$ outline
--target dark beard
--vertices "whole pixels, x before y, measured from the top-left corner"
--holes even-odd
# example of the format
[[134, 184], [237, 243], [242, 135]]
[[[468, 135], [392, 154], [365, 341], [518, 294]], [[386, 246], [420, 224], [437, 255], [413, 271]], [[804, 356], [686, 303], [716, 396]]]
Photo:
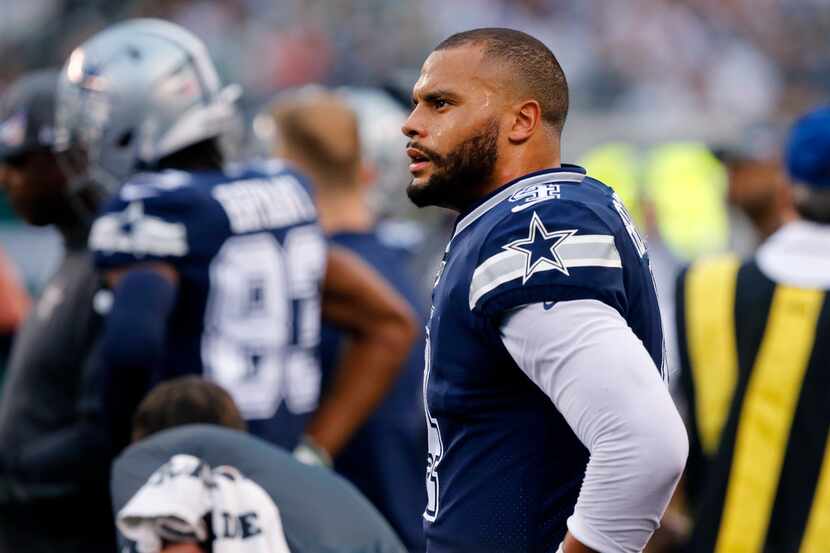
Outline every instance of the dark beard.
[[434, 170], [426, 183], [420, 186], [410, 183], [406, 191], [410, 200], [418, 207], [437, 206], [460, 210], [476, 200], [479, 195], [475, 192], [487, 183], [492, 176], [498, 156], [497, 143], [499, 135], [498, 121], [492, 119], [480, 133], [466, 140], [445, 156], [415, 144], [411, 145], [422, 151], [433, 165]]

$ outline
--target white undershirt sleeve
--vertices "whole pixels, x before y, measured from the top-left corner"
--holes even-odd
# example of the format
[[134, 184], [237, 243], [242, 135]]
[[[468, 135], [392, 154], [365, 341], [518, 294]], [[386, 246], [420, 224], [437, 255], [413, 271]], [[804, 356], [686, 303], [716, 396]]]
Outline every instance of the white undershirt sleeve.
[[615, 309], [597, 300], [577, 300], [558, 303], [546, 310], [542, 303], [523, 306], [508, 314], [501, 326], [502, 341], [517, 364], [549, 397], [590, 453], [590, 457], [574, 513], [568, 520], [569, 531], [580, 542], [602, 553], [641, 552], [656, 529], [685, 465], [688, 447], [684, 426], [654, 363], [642, 343]]

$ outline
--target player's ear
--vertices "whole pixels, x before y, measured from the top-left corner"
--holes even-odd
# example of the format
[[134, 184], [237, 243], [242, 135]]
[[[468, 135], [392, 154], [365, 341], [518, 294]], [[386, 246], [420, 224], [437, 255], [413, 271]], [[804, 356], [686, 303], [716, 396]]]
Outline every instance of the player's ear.
[[541, 107], [538, 101], [534, 100], [526, 100], [514, 106], [512, 125], [508, 134], [508, 139], [513, 143], [517, 144], [522, 143], [529, 139], [538, 129], [541, 124]]

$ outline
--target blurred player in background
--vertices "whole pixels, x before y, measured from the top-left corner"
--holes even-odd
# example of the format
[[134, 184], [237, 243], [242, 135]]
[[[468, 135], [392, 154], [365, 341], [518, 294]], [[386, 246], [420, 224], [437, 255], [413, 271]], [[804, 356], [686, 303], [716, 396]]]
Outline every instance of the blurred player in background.
[[366, 191], [367, 204], [378, 219], [376, 231], [385, 243], [407, 251], [410, 259], [407, 264], [411, 269], [418, 295], [422, 300], [420, 305], [427, 306], [431, 295], [435, 267], [440, 263], [444, 245], [451, 231], [455, 213], [446, 209], [423, 210], [413, 205], [406, 196], [400, 194], [401, 183], [408, 179], [409, 157], [400, 154], [405, 148], [407, 140], [400, 132], [401, 126], [408, 116], [410, 104], [411, 81], [407, 80], [406, 91], [401, 90], [399, 94], [405, 94], [405, 104], [393, 92], [376, 88], [354, 87], [350, 86], [337, 88], [336, 92], [345, 99], [357, 116], [360, 133], [362, 159], [372, 183]]
[[[371, 188], [374, 168], [363, 159], [357, 116], [342, 97], [318, 90], [294, 94], [272, 104], [268, 110], [276, 125], [276, 155], [294, 163], [310, 176], [315, 188], [321, 226], [333, 244], [348, 248], [370, 264], [406, 298], [412, 309], [420, 311], [416, 286], [409, 270], [411, 260], [407, 252], [386, 243], [376, 227], [376, 219], [367, 201]], [[335, 469], [354, 483], [388, 519], [402, 537], [409, 551], [423, 551], [425, 547], [420, 515], [425, 501], [422, 456], [427, 447], [420, 385], [423, 369], [423, 338], [411, 349], [400, 376], [391, 392], [335, 460]], [[323, 329], [321, 356], [324, 382], [329, 381], [337, 365], [341, 349], [346, 343], [342, 334], [327, 323]]]
[[92, 364], [94, 344], [101, 327], [99, 284], [86, 243], [90, 223], [100, 198], [93, 187], [70, 188], [51, 150], [54, 134], [54, 108], [58, 71], [46, 70], [25, 76], [8, 90], [0, 103], [0, 120], [5, 121], [0, 142], [0, 182], [16, 212], [27, 222], [36, 226], [55, 225], [63, 237], [66, 255], [37, 302], [15, 342], [0, 405], [0, 551], [113, 552], [114, 548], [108, 488], [108, 469], [111, 458], [105, 426], [97, 415], [100, 401], [98, 382]]
[[[391, 385], [414, 337], [414, 324], [404, 301], [354, 255], [326, 248], [306, 179], [277, 161], [225, 167], [227, 143], [237, 124], [234, 87], [222, 87], [202, 42], [183, 28], [158, 20], [131, 20], [97, 34], [73, 52], [65, 66], [59, 88], [58, 141], [65, 165], [74, 167], [73, 179], [91, 179], [108, 184], [114, 194], [93, 226], [89, 243], [115, 297], [103, 334], [101, 362], [105, 367], [108, 411], [117, 425], [114, 433], [125, 441], [132, 411], [142, 393], [155, 382], [183, 374], [202, 373], [230, 391], [255, 434], [319, 463], [337, 453]], [[318, 351], [321, 305], [324, 316], [348, 329], [354, 339], [339, 368], [338, 379], [323, 404], [318, 406], [320, 376]]]
[[751, 259], [742, 262], [733, 255], [698, 261], [680, 275], [677, 290], [677, 318], [682, 374], [681, 383], [689, 408], [688, 423], [691, 446], [685, 489], [694, 524], [689, 551], [749, 553], [817, 552], [826, 550], [830, 541], [830, 458], [828, 436], [830, 413], [826, 390], [830, 389], [830, 304], [827, 299], [830, 282], [830, 107], [810, 113], [795, 124], [787, 146], [786, 163], [794, 184], [790, 195], [800, 219], [788, 222], [766, 240]]
[[424, 388], [429, 437], [425, 528], [429, 552], [526, 552], [641, 551], [656, 528], [684, 467], [687, 450], [685, 431], [664, 383], [664, 350], [659, 312], [645, 246], [624, 207], [610, 189], [586, 175], [582, 167], [560, 163], [560, 137], [568, 108], [568, 87], [560, 65], [545, 44], [524, 33], [507, 29], [481, 29], [455, 34], [440, 44], [425, 61], [413, 91], [414, 109], [404, 126], [413, 179], [406, 192], [417, 206], [441, 205], [461, 212], [436, 278], [427, 337]]
[[[134, 418], [133, 435], [134, 444], [120, 455], [112, 468], [113, 511], [120, 514], [121, 528], [136, 528], [138, 521], [127, 521], [125, 506], [156, 470], [178, 454], [194, 456], [211, 467], [231, 466], [263, 489], [278, 508], [285, 539], [292, 553], [366, 552], [403, 553], [404, 548], [389, 525], [363, 496], [345, 481], [331, 472], [302, 464], [285, 452], [245, 433], [245, 422], [229, 394], [215, 384], [197, 377], [182, 377], [160, 384], [141, 403]], [[166, 490], [153, 501], [145, 519], [164, 519], [174, 509], [189, 506], [172, 490]], [[211, 551], [209, 544], [190, 544], [192, 551]], [[245, 537], [241, 525], [234, 524], [236, 531], [218, 533]], [[246, 514], [249, 527], [256, 527], [256, 519]], [[273, 532], [274, 528], [260, 528], [265, 532]], [[124, 543], [126, 538], [122, 533], [118, 538]], [[168, 534], [168, 542], [176, 541]]]
[[716, 145], [712, 150], [716, 157], [724, 164], [728, 174], [728, 202], [742, 212], [750, 222], [754, 235], [751, 239], [753, 250], [782, 226], [796, 218], [796, 214], [792, 204], [791, 190], [781, 157], [781, 142], [773, 128], [753, 127], [746, 132], [745, 140], [738, 143]]

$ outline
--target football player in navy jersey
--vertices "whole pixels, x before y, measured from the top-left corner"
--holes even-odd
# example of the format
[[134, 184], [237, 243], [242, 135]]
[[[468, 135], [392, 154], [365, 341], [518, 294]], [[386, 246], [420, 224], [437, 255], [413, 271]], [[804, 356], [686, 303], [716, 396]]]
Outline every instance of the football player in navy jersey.
[[[276, 99], [267, 114], [275, 123], [276, 154], [295, 163], [312, 178], [317, 195], [321, 225], [331, 241], [352, 251], [375, 268], [409, 303], [412, 309], [422, 315], [425, 306], [411, 273], [411, 255], [407, 251], [389, 244], [376, 220], [368, 201], [372, 173], [379, 169], [364, 161], [366, 131], [358, 117], [347, 102], [350, 97], [315, 89]], [[334, 468], [363, 492], [393, 526], [410, 553], [423, 552], [425, 547], [420, 515], [426, 498], [422, 478], [422, 456], [426, 441], [420, 385], [423, 369], [423, 337], [412, 347], [399, 377], [388, 395], [335, 460]], [[324, 323], [321, 344], [321, 355], [324, 385], [330, 382], [345, 341], [341, 331]], [[402, 112], [397, 124], [404, 120]], [[403, 138], [396, 134], [391, 138]]]
[[[276, 161], [224, 167], [224, 147], [236, 121], [234, 87], [222, 88], [203, 44], [187, 30], [164, 21], [143, 19], [120, 23], [92, 37], [72, 53], [61, 74], [57, 114], [58, 152], [73, 180], [90, 179], [114, 192], [91, 229], [90, 244], [97, 264], [114, 293], [100, 346], [107, 410], [114, 422], [114, 434], [123, 446], [129, 435], [129, 417], [139, 398], [155, 382], [184, 374], [202, 373], [230, 391], [255, 434], [283, 447], [295, 448], [300, 458], [318, 462], [336, 454], [390, 386], [414, 338], [412, 316], [404, 301], [371, 270], [349, 253], [327, 249], [306, 178]], [[340, 366], [335, 388], [324, 404], [318, 406], [320, 379], [318, 353], [321, 309], [324, 316], [345, 326], [356, 338]]]
[[661, 323], [645, 245], [616, 194], [576, 166], [560, 163], [560, 138], [568, 107], [568, 89], [563, 71], [549, 49], [531, 36], [510, 29], [481, 29], [455, 34], [439, 45], [426, 60], [413, 90], [413, 109], [404, 127], [413, 179], [406, 192], [417, 206], [440, 205], [460, 212], [436, 278], [427, 337], [424, 389], [429, 437], [426, 480], [428, 500], [423, 517], [429, 553], [494, 552], [641, 552], [657, 526], [684, 467], [688, 446], [683, 425], [666, 388]]

